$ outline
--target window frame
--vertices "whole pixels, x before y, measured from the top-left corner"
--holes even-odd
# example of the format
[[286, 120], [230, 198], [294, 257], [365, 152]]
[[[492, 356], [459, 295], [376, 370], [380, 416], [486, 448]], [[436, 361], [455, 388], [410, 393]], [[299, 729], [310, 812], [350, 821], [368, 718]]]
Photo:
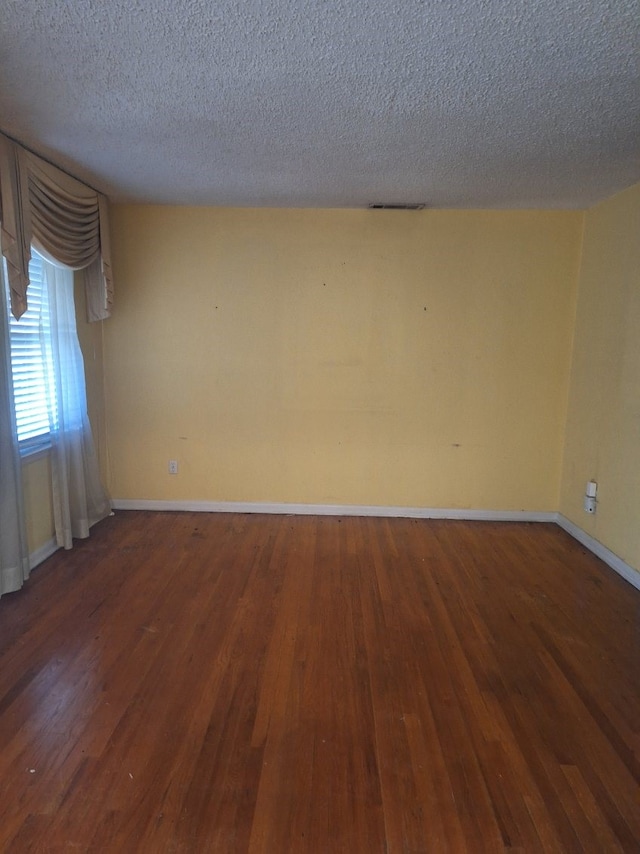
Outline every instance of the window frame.
[[[21, 457], [33, 459], [46, 454], [51, 448], [51, 424], [49, 416], [49, 403], [45, 400], [45, 405], [41, 406], [45, 391], [40, 394], [40, 405], [37, 410], [41, 418], [43, 413], [47, 413], [47, 429], [21, 439], [17, 433], [19, 453]], [[30, 280], [30, 290], [33, 299], [37, 290], [39, 305], [45, 293], [46, 285], [44, 278], [43, 259], [33, 248], [29, 266]], [[17, 341], [15, 333], [19, 328], [19, 323], [9, 311], [9, 339], [13, 380], [14, 406], [17, 410], [15, 370], [14, 366], [15, 356], [14, 348]], [[53, 371], [53, 364], [43, 365], [41, 357], [39, 371], [43, 374]], [[50, 315], [47, 308], [46, 317], [47, 323], [42, 329], [46, 335], [50, 335]], [[35, 335], [35, 327], [32, 320], [31, 336]], [[18, 428], [19, 416], [16, 410], [16, 428]], [[35, 270], [35, 265], [39, 265], [39, 270]], [[33, 289], [37, 282], [37, 289]]]

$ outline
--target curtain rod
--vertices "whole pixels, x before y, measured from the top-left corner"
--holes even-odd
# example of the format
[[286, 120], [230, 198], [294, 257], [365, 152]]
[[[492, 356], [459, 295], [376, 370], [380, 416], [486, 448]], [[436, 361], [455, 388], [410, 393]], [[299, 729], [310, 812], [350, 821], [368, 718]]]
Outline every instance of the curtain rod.
[[69, 177], [86, 185], [90, 189], [98, 194], [102, 191], [99, 191], [91, 184], [84, 180], [79, 178], [66, 169], [61, 167], [50, 159], [35, 151], [0, 128], [0, 132], [2, 135], [33, 155], [41, 159], [50, 165], [58, 169]]

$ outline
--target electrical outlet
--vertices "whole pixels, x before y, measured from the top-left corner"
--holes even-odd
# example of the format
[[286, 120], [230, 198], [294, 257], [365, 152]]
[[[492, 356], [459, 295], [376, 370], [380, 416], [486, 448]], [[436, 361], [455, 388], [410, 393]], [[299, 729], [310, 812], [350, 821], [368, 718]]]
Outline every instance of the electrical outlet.
[[168, 465], [168, 470], [169, 474], [176, 475], [178, 474], [178, 461], [176, 460], [169, 460]]
[[586, 486], [586, 491], [584, 497], [584, 509], [586, 513], [593, 514], [596, 512], [597, 497], [597, 482], [591, 479]]

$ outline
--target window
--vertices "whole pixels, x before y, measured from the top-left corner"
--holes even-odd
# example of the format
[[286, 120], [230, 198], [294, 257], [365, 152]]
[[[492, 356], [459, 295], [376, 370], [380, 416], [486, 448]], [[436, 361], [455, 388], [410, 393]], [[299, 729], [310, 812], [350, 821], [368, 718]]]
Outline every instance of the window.
[[54, 368], [51, 348], [49, 300], [44, 274], [44, 261], [33, 249], [29, 269], [28, 308], [18, 322], [10, 313], [10, 335], [11, 357], [17, 430], [21, 453], [30, 453], [48, 444], [50, 431], [57, 423]]

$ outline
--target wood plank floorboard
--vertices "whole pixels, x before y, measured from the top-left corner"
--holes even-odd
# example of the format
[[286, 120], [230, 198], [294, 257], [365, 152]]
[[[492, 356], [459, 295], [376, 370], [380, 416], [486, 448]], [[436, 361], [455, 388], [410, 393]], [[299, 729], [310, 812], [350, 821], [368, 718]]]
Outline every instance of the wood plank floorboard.
[[302, 854], [438, 854], [442, 852], [640, 852], [640, 594], [554, 524], [121, 511], [100, 524], [70, 552], [58, 552], [36, 570], [23, 590], [0, 599], [0, 852], [98, 852]]

